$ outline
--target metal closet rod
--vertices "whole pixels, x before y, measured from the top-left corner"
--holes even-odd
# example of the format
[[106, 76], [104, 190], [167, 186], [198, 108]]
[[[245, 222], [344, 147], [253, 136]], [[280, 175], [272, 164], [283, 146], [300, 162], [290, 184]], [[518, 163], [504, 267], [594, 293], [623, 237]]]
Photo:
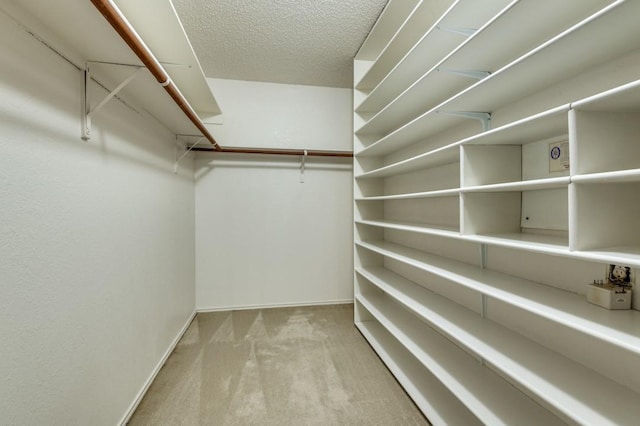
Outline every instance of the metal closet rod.
[[[305, 150], [259, 148], [226, 148], [220, 146], [166, 72], [162, 66], [112, 0], [91, 0], [92, 3], [133, 51], [156, 79], [164, 88], [178, 106], [209, 142], [213, 145], [213, 149], [193, 148], [194, 152], [204, 150], [225, 153], [239, 153], [285, 155], [305, 155]], [[343, 157], [353, 157], [353, 153], [349, 151], [337, 151], [307, 150], [307, 155], [314, 156]]]

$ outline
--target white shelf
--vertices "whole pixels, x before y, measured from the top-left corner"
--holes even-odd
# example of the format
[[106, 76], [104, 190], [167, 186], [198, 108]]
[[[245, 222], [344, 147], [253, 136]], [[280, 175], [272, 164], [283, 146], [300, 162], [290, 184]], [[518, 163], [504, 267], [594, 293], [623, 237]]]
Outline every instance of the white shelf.
[[[457, 51], [460, 47], [456, 48], [461, 42], [465, 45], [487, 26], [486, 22], [497, 12], [510, 2], [503, 0], [478, 2], [474, 0], [458, 0], [443, 14], [441, 18], [395, 66], [381, 81], [376, 80], [378, 84], [356, 109], [357, 112], [377, 112], [409, 86], [413, 82], [423, 75], [425, 69], [429, 69], [442, 63], [448, 52]], [[445, 30], [452, 27], [461, 27], [473, 29], [478, 29], [475, 34], [466, 39]], [[457, 77], [455, 81], [461, 81]]]
[[453, 394], [480, 420], [485, 424], [491, 425], [498, 424], [547, 425], [564, 423], [543, 408], [534, 401], [516, 389], [501, 377], [483, 365], [433, 330], [422, 325], [397, 305], [383, 303], [383, 299], [363, 294], [355, 297], [374, 317], [385, 328], [413, 355]]
[[402, 161], [354, 176], [358, 179], [376, 178], [385, 177], [399, 174], [406, 173], [420, 169], [457, 162], [459, 161], [459, 144], [456, 143], [430, 151]]
[[[637, 195], [640, 190], [640, 181], [621, 183], [613, 182], [601, 182], [597, 184], [576, 183], [570, 186], [569, 196], [574, 206], [571, 219], [570, 246], [573, 250], [584, 252], [607, 252], [614, 253], [619, 251], [611, 247], [637, 247], [640, 240], [640, 228], [637, 221], [640, 216], [640, 205], [637, 201]], [[640, 259], [634, 251], [622, 251], [617, 263], [627, 264], [631, 266], [637, 264]], [[624, 206], [619, 206], [621, 200], [627, 200]]]
[[[572, 143], [571, 160], [574, 165], [572, 170], [575, 175], [631, 170], [640, 168], [640, 146], [637, 142], [640, 129], [640, 106], [634, 107], [628, 97], [638, 94], [640, 90], [626, 90], [619, 92], [615, 95], [606, 95], [595, 99], [584, 105], [592, 109], [573, 108], [569, 113], [570, 133]], [[605, 105], [615, 109], [607, 110], [603, 109]], [[637, 107], [638, 111], [628, 111]]]
[[584, 99], [571, 104], [571, 108], [588, 111], [615, 112], [640, 112], [640, 79], [621, 86], [593, 96]]
[[552, 255], [567, 257], [575, 257], [574, 253], [569, 251], [568, 242], [568, 238], [564, 237], [523, 233], [506, 233], [504, 234], [472, 235], [463, 235], [463, 239], [468, 241], [497, 246]]
[[[478, 70], [488, 72], [494, 72], [510, 61], [525, 53], [527, 49], [545, 41], [584, 17], [587, 12], [607, 2], [600, 0], [583, 1], [577, 0], [561, 2], [550, 0], [531, 2], [513, 2], [439, 63], [429, 69], [422, 77], [395, 99], [376, 94], [377, 90], [384, 92], [383, 87], [373, 91], [356, 111], [361, 112], [378, 112], [357, 133], [382, 134], [399, 125], [408, 118], [413, 118], [476, 82], [472, 79], [453, 74], [446, 70], [463, 71]], [[433, 103], [425, 105], [425, 99], [429, 99]], [[549, 14], [550, 9], [554, 10], [554, 14]], [[380, 107], [386, 104], [385, 109]], [[500, 48], [488, 48], [496, 46]]]
[[[143, 65], [137, 57], [91, 3], [72, 0], [57, 0], [54, 8], [42, 7], [42, 0], [23, 0], [12, 5], [34, 21], [26, 24], [37, 31], [42, 31], [66, 57], [83, 69], [87, 60], [120, 64]], [[179, 65], [164, 67], [168, 74], [196, 112], [203, 118], [219, 114], [220, 110], [171, 2], [156, 2], [132, 0], [119, 0], [115, 2], [147, 44], [159, 61]], [[151, 115], [173, 132], [183, 134], [199, 134], [198, 130], [148, 71], [143, 71], [117, 95], [142, 114]], [[133, 68], [92, 62], [91, 75], [112, 90], [130, 75]], [[99, 112], [93, 119], [100, 120]]]
[[596, 173], [580, 175], [575, 175], [570, 178], [573, 183], [586, 184], [594, 184], [617, 183], [631, 183], [640, 181], [640, 169], [633, 169], [631, 170], [623, 170], [617, 171]]
[[564, 177], [551, 178], [543, 179], [539, 179], [527, 181], [511, 182], [487, 185], [483, 185], [470, 187], [464, 187], [460, 188], [460, 193], [473, 193], [496, 192], [528, 191], [565, 188], [569, 184], [571, 179], [568, 175]]
[[378, 323], [374, 321], [356, 322], [356, 326], [399, 382], [433, 425], [480, 425], [483, 424], [428, 371], [403, 347], [399, 344], [395, 338]]
[[640, 355], [640, 314], [636, 311], [610, 311], [587, 303], [584, 297], [527, 280], [493, 271], [481, 269], [467, 264], [387, 242], [365, 242], [357, 241], [356, 245], [451, 281], [465, 287], [501, 301], [528, 312]]
[[[566, 115], [570, 108], [570, 104], [566, 104], [525, 118], [488, 131], [464, 139], [454, 144], [465, 145], [506, 145], [525, 144], [551, 138], [560, 135], [568, 134], [568, 120]], [[383, 147], [376, 148], [372, 147], [363, 150], [356, 154], [357, 157], [365, 157], [377, 155]]]
[[522, 145], [547, 139], [568, 133], [568, 122], [567, 113], [570, 108], [570, 104], [566, 104], [525, 118], [473, 136], [460, 141], [460, 145]]
[[636, 18], [640, 13], [640, 2], [619, 0], [577, 24], [502, 68], [483, 81], [478, 83], [446, 103], [442, 108], [451, 111], [492, 111], [499, 106], [507, 104], [535, 91], [552, 85], [596, 65], [634, 50], [636, 46], [628, 41], [640, 38], [640, 29]]
[[174, 7], [171, 1], [160, 2], [133, 0], [114, 0], [120, 9], [159, 61], [181, 65], [165, 67], [167, 72], [195, 111], [202, 116], [219, 115], [221, 111], [207, 82], [200, 64]]
[[[609, 59], [619, 56], [632, 50], [634, 46], [628, 40], [640, 38], [640, 27], [634, 18], [640, 14], [640, 2], [619, 0], [601, 11], [576, 25], [502, 68], [491, 75], [372, 143], [361, 151], [360, 155], [382, 155], [426, 138], [455, 124], [463, 118], [446, 114], [448, 112], [469, 111], [490, 112], [501, 105], [505, 105], [535, 91], [553, 84]], [[589, 40], [587, 53], [583, 51], [586, 47], [585, 40]]]
[[485, 235], [464, 235], [454, 228], [429, 226], [421, 224], [383, 220], [356, 220], [355, 223], [388, 229], [406, 231], [421, 234], [438, 236], [482, 244], [511, 248], [524, 251], [529, 251], [552, 255], [567, 257], [576, 257], [580, 256], [578, 253], [569, 251], [568, 244], [568, 238], [559, 236], [524, 233], [497, 234]]
[[[577, 423], [603, 424], [631, 424], [640, 417], [640, 406], [637, 402], [640, 395], [596, 372], [527, 339], [491, 321], [483, 319], [473, 312], [421, 287], [414, 283], [392, 272], [380, 267], [357, 269], [357, 272], [400, 304], [451, 340], [488, 362], [521, 388], [558, 414]], [[374, 306], [387, 306], [393, 303], [389, 298], [371, 295], [360, 296]], [[620, 399], [603, 398], [602, 395], [620, 395]]]
[[378, 196], [364, 197], [356, 197], [354, 201], [379, 201], [402, 200], [413, 199], [434, 198], [447, 197], [458, 196], [460, 191], [457, 187], [453, 189], [446, 189], [415, 193], [411, 193], [391, 195]]
[[[438, 22], [438, 18], [444, 10], [444, 17], [455, 5], [445, 10], [446, 2], [437, 3], [420, 1], [395, 34], [369, 69], [355, 85], [356, 89], [364, 91], [370, 90], [380, 82], [403, 56], [407, 52], [411, 50], [413, 46], [431, 35], [440, 36], [432, 46], [434, 46], [422, 60], [426, 63], [435, 63], [459, 42], [459, 37], [443, 37], [437, 27], [442, 18]], [[424, 28], [430, 28], [426, 33]]]
[[398, 28], [415, 7], [419, 0], [391, 0], [388, 1], [367, 37], [358, 51], [355, 58], [361, 60], [373, 61], [378, 57], [397, 31]]
[[452, 228], [429, 226], [421, 224], [414, 224], [401, 222], [381, 220], [356, 220], [354, 223], [387, 229], [411, 232], [421, 234], [445, 237], [447, 238], [460, 239], [462, 238], [458, 230]]
[[[579, 251], [573, 252], [578, 256], [586, 260], [596, 261], [605, 263], [620, 264], [631, 266], [636, 268], [640, 268], [640, 246], [617, 246], [585, 251]], [[638, 291], [637, 288], [634, 290]]]

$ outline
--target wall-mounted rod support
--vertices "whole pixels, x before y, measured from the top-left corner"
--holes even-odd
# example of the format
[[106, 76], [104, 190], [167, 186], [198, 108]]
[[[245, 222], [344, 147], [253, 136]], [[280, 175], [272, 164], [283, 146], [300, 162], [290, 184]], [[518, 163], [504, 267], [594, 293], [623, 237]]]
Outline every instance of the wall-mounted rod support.
[[136, 77], [138, 73], [144, 67], [140, 67], [135, 71], [114, 89], [101, 101], [93, 108], [87, 113], [90, 118], [115, 96], [123, 89]]
[[180, 161], [190, 152], [204, 139], [206, 138], [202, 137], [201, 137], [192, 145], [177, 159], [174, 164], [174, 173], [178, 174], [177, 173]]
[[88, 86], [90, 79], [91, 79], [89, 70], [85, 69], [83, 72], [83, 77], [81, 93], [82, 108], [81, 115], [81, 139], [86, 141], [90, 139], [91, 134], [91, 120], [89, 115]]
[[304, 154], [302, 157], [300, 169], [300, 183], [304, 183], [304, 176], [306, 160], [308, 155], [308, 151], [306, 150], [304, 150]]
[[[91, 0], [92, 3], [142, 62], [156, 79], [164, 88], [176, 104], [209, 142], [213, 145], [213, 149], [207, 149], [210, 151], [233, 153], [290, 155], [304, 155], [304, 150], [287, 150], [256, 148], [225, 148], [221, 147], [171, 79], [161, 64], [155, 57], [151, 51], [112, 0]], [[308, 155], [313, 156], [344, 157], [353, 157], [353, 153], [345, 151], [318, 151], [308, 151]], [[192, 151], [202, 151], [207, 150], [193, 147]]]
[[140, 70], [145, 68], [140, 66], [128, 77], [109, 93], [93, 108], [90, 107], [90, 102], [88, 98], [88, 82], [91, 80], [90, 69], [88, 65], [84, 71], [84, 75], [82, 95], [83, 96], [82, 105], [82, 133], [81, 138], [84, 140], [89, 140], [91, 136], [91, 120], [94, 114], [98, 112], [101, 109], [135, 78]]

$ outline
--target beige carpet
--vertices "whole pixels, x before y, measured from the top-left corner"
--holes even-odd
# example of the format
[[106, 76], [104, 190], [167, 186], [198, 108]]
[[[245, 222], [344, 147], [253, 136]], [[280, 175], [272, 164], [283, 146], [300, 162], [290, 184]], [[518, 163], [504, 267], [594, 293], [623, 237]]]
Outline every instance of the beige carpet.
[[131, 420], [129, 425], [423, 425], [428, 423], [353, 325], [353, 305], [335, 305], [314, 307], [269, 309], [198, 314], [150, 388]]

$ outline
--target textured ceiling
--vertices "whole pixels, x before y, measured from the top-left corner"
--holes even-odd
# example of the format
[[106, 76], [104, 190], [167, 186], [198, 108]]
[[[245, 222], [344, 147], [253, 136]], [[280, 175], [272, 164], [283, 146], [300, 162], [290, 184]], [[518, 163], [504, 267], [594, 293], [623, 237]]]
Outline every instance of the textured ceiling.
[[207, 77], [334, 87], [352, 87], [352, 59], [388, 0], [172, 0]]

